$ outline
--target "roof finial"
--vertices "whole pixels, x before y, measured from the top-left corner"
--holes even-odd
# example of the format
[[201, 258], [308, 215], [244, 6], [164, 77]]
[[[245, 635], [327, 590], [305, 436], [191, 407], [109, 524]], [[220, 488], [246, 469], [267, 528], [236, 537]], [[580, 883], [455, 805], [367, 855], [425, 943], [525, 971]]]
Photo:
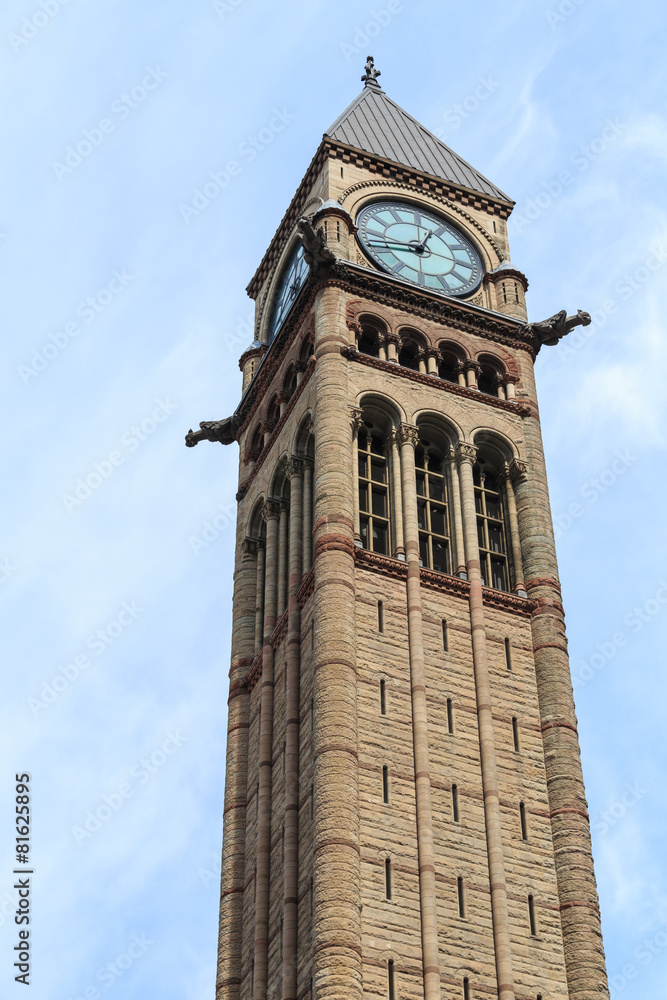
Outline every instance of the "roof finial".
[[365, 72], [361, 79], [364, 82], [366, 86], [373, 85], [378, 87], [377, 78], [382, 73], [375, 68], [373, 56], [368, 55], [365, 67]]

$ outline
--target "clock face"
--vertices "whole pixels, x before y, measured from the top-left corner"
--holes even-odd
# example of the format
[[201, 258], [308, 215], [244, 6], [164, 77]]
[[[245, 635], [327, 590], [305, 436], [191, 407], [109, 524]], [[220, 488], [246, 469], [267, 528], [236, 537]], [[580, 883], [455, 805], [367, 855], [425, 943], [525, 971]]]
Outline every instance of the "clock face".
[[374, 203], [362, 209], [357, 219], [359, 239], [367, 254], [384, 270], [427, 289], [458, 296], [468, 294], [479, 285], [483, 272], [479, 256], [472, 244], [461, 232], [440, 216], [407, 203], [386, 201]]
[[273, 309], [269, 329], [269, 344], [275, 337], [305, 281], [308, 276], [309, 268], [306, 262], [302, 244], [299, 244], [292, 254], [283, 270], [274, 298]]

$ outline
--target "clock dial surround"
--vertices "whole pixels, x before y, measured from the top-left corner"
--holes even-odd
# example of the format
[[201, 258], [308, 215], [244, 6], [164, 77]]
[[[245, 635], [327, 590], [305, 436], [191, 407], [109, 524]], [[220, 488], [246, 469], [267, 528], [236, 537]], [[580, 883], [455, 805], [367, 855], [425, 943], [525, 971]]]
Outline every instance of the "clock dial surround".
[[270, 344], [277, 334], [307, 278], [309, 273], [309, 268], [305, 258], [303, 245], [299, 243], [292, 253], [282, 272], [273, 300], [272, 312], [269, 327], [268, 340]]
[[484, 274], [480, 257], [470, 240], [448, 221], [434, 212], [406, 202], [394, 201], [373, 202], [361, 210], [357, 218], [358, 238], [366, 254], [383, 270], [426, 289], [454, 296], [471, 294], [479, 285]]

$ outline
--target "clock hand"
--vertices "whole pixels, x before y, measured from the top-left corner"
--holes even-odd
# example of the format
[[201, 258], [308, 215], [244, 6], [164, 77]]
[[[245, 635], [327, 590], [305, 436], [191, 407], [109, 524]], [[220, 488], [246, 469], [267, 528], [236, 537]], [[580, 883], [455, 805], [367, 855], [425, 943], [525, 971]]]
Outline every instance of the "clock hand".
[[409, 249], [414, 250], [415, 248], [413, 243], [405, 242], [406, 241], [392, 240], [388, 241], [384, 240], [368, 240], [369, 244], [372, 245], [378, 243], [385, 246], [389, 244], [397, 245], [409, 248]]

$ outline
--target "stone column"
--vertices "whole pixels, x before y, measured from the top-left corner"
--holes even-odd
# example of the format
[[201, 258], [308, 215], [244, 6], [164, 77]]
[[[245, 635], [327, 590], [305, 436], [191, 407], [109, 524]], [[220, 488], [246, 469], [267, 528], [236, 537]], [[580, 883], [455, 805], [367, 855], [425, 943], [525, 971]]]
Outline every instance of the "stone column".
[[302, 505], [304, 461], [293, 457], [288, 461], [286, 472], [290, 482], [289, 583], [286, 673], [285, 797], [284, 822], [283, 941], [283, 965], [282, 1000], [297, 1000], [298, 881], [299, 793], [300, 656], [300, 608], [296, 595], [301, 582], [302, 556]]
[[314, 617], [317, 639], [314, 652], [314, 692], [315, 714], [314, 743], [314, 843], [313, 1000], [362, 1000], [361, 910], [358, 770], [357, 687], [352, 476], [352, 439], [349, 422], [348, 363], [343, 356], [346, 295], [332, 283], [318, 290], [315, 303], [315, 390], [317, 401], [314, 416], [317, 455], [315, 489], [314, 561], [315, 565]]
[[392, 363], [398, 363], [398, 351], [399, 339], [397, 335], [391, 333], [387, 335], [387, 360]]
[[[526, 586], [529, 598], [536, 603], [532, 618], [533, 646], [549, 803], [568, 985], [568, 996], [573, 1000], [602, 1000], [609, 997], [598, 900], [591, 846], [588, 810], [584, 786], [558, 574], [541, 434], [538, 417], [530, 417], [523, 421], [529, 474], [514, 480]], [[531, 362], [526, 360], [522, 372], [529, 398], [536, 399]]]
[[429, 348], [426, 350], [427, 368], [427, 373], [433, 375], [437, 376], [438, 372], [438, 364], [439, 352], [433, 348]]
[[427, 374], [427, 367], [426, 352], [423, 350], [419, 350], [417, 354], [418, 365], [418, 369], [419, 373], [423, 374]]
[[386, 335], [378, 332], [378, 356], [380, 360], [385, 361], [387, 360], [387, 342]]
[[309, 572], [311, 565], [312, 539], [312, 493], [313, 471], [313, 460], [309, 458], [304, 458], [303, 500], [302, 535], [302, 576]]
[[266, 448], [272, 435], [273, 431], [273, 426], [269, 421], [264, 421], [261, 425], [260, 430], [263, 440], [262, 449]]
[[362, 547], [362, 542], [360, 530], [359, 485], [358, 454], [358, 435], [363, 426], [363, 413], [360, 408], [350, 407], [350, 418], [352, 430], [352, 470], [353, 492], [353, 511], [354, 543], [356, 547]]
[[257, 548], [256, 583], [255, 624], [255, 656], [261, 651], [263, 643], [264, 613], [265, 566], [265, 539], [257, 539], [255, 541]]
[[234, 621], [230, 675], [224, 818], [224, 832], [221, 875], [218, 966], [216, 980], [216, 998], [228, 1000], [238, 1000], [241, 992], [242, 972], [243, 906], [245, 875], [247, 776], [249, 716], [249, 696], [244, 677], [252, 662], [254, 645], [255, 557], [252, 544], [244, 544], [238, 555], [234, 579]]
[[279, 501], [267, 499], [262, 512], [266, 525], [266, 544], [264, 622], [264, 643], [262, 653], [262, 665], [260, 701], [259, 770], [256, 867], [256, 902], [254, 956], [254, 979], [253, 1000], [266, 1000], [268, 977], [268, 954], [271, 828], [273, 731], [274, 671], [274, 656], [270, 638], [276, 623], [277, 575]]
[[284, 416], [290, 397], [288, 394], [283, 392], [283, 393], [278, 394], [277, 399], [279, 406], [279, 415], [281, 419]]
[[478, 372], [478, 366], [476, 362], [468, 361], [464, 365], [466, 376], [466, 383], [469, 388], [477, 388], [478, 386], [477, 380]]
[[459, 364], [457, 369], [457, 373], [458, 381], [459, 386], [466, 387], [467, 384], [466, 379], [465, 368], [464, 364]]
[[503, 477], [508, 515], [508, 524], [514, 569], [514, 592], [521, 597], [526, 598], [527, 594], [524, 583], [521, 547], [516, 504], [513, 482], [513, 478], [519, 478], [526, 473], [525, 463], [514, 460], [510, 466], [506, 463], [503, 473]]
[[298, 361], [295, 363], [296, 377], [296, 383], [297, 387], [301, 384], [307, 369], [308, 365], [307, 361]]
[[502, 833], [491, 696], [488, 668], [481, 573], [479, 554], [473, 473], [477, 450], [472, 444], [459, 443], [457, 451], [459, 465], [464, 537], [468, 578], [470, 582], [470, 612], [474, 676], [475, 682], [487, 845], [490, 881], [491, 904], [499, 1000], [515, 1000], [511, 951], [511, 943], [502, 840]]
[[393, 430], [389, 436], [388, 441], [391, 451], [390, 455], [391, 485], [390, 493], [392, 497], [392, 519], [394, 527], [394, 536], [395, 542], [393, 554], [395, 558], [405, 562], [405, 551], [403, 521], [403, 507], [401, 483], [401, 467], [397, 432]]
[[440, 977], [435, 874], [425, 677], [418, 524], [416, 496], [416, 480], [414, 451], [419, 439], [417, 426], [401, 425], [399, 432], [401, 451], [401, 464], [405, 545], [407, 568], [408, 641], [410, 665], [417, 828], [424, 987], [424, 1000], [440, 1000]]
[[515, 375], [508, 374], [505, 377], [506, 399], [511, 400], [515, 400], [515, 384], [519, 382], [519, 377]]
[[451, 500], [453, 519], [456, 567], [454, 572], [460, 579], [467, 579], [464, 539], [463, 533], [460, 486], [458, 468], [455, 449], [449, 449], [448, 462], [451, 480]]
[[290, 502], [286, 499], [280, 499], [279, 504], [280, 508], [278, 542], [278, 570], [277, 593], [277, 619], [281, 617], [286, 608], [287, 598], [287, 584], [288, 562], [287, 542]]

